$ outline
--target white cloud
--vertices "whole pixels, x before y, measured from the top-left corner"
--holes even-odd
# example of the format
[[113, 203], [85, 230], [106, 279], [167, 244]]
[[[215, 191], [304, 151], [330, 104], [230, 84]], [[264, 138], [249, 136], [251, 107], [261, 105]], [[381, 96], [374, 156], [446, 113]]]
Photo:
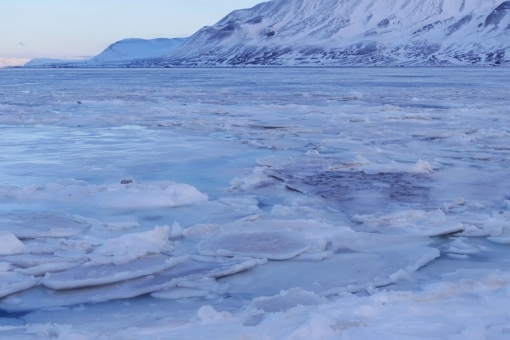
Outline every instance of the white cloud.
[[0, 56], [0, 68], [10, 66], [21, 66], [27, 63], [31, 59], [23, 58], [1, 58]]

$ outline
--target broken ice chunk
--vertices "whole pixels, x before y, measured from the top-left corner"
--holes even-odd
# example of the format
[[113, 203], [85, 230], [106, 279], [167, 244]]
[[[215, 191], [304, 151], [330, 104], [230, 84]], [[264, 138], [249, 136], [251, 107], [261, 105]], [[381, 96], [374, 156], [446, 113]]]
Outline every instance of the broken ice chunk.
[[24, 246], [22, 242], [14, 235], [10, 232], [6, 231], [0, 231], [0, 255], [15, 255], [23, 253]]
[[300, 234], [290, 231], [261, 231], [257, 232], [224, 232], [202, 241], [197, 245], [198, 250], [200, 254], [208, 256], [243, 256], [259, 258], [265, 258], [273, 260], [286, 260], [296, 256], [308, 250], [310, 247], [308, 243]]
[[127, 234], [115, 239], [110, 239], [106, 241], [91, 254], [88, 256], [92, 260], [104, 264], [111, 263], [120, 264], [125, 263], [144, 256], [147, 254], [159, 254], [167, 243], [169, 238], [170, 228], [167, 226], [156, 226], [154, 229], [146, 232]]
[[458, 238], [453, 241], [447, 251], [450, 253], [462, 255], [471, 255], [480, 253], [480, 250], [474, 246], [471, 245], [466, 243], [466, 239], [464, 238]]
[[422, 160], [419, 160], [412, 168], [411, 170], [416, 173], [429, 173], [434, 172], [434, 170], [430, 163], [426, 161]]
[[251, 306], [257, 309], [272, 313], [277, 312], [285, 311], [300, 305], [305, 306], [318, 305], [327, 302], [327, 299], [316, 294], [299, 288], [293, 288], [287, 291], [283, 291], [278, 295], [270, 297], [262, 297], [256, 298], [251, 302]]
[[183, 236], [183, 230], [179, 223], [176, 221], [174, 221], [173, 225], [172, 225], [170, 234], [170, 238], [174, 239], [179, 238]]
[[22, 274], [11, 272], [0, 272], [0, 298], [31, 288], [37, 284], [38, 282], [34, 277], [22, 275]]

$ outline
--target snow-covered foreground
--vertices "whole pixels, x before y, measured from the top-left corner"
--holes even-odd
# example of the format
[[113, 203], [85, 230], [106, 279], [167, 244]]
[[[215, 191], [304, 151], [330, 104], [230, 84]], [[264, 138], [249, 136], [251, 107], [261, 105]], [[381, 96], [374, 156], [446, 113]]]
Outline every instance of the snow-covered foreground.
[[1, 70], [0, 77], [0, 339], [508, 339], [510, 335], [510, 175], [510, 69], [349, 68], [345, 69], [270, 69], [69, 70]]

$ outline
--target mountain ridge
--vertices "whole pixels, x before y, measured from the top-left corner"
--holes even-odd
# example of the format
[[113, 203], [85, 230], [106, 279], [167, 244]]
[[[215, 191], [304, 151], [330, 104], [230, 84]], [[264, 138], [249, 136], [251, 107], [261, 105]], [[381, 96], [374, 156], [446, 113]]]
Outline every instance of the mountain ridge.
[[148, 56], [117, 61], [119, 67], [195, 67], [268, 66], [427, 66], [510, 65], [510, 0], [276, 0], [260, 3], [252, 8], [233, 11], [214, 25], [204, 27], [173, 49], [157, 56]]

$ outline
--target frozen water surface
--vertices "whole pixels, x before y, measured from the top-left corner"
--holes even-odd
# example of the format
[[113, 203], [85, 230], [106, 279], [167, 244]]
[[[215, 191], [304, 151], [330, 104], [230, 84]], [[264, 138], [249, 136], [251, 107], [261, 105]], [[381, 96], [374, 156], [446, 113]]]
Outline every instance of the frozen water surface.
[[234, 339], [370, 339], [374, 338], [507, 339], [510, 331], [510, 256], [510, 70], [503, 68], [258, 68], [254, 69], [0, 70], [0, 339], [196, 339], [203, 338]]

